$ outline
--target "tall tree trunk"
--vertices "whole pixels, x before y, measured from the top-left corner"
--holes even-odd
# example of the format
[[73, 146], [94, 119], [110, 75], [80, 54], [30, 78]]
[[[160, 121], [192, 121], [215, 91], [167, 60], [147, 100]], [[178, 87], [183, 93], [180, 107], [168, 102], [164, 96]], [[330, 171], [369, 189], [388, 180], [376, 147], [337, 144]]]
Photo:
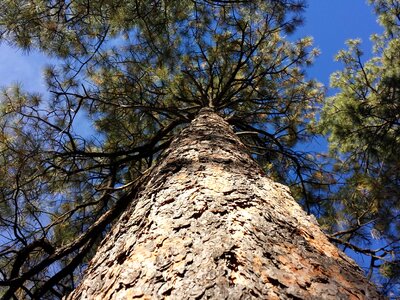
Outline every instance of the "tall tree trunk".
[[305, 213], [290, 195], [288, 188], [267, 178], [227, 123], [210, 109], [203, 109], [195, 120], [174, 140], [161, 161], [152, 171], [150, 179], [139, 196], [135, 208], [123, 215], [104, 241], [89, 266], [85, 276], [78, 288], [67, 299], [207, 299], [381, 299], [375, 287], [367, 280], [355, 263], [331, 244], [318, 226], [314, 218]]

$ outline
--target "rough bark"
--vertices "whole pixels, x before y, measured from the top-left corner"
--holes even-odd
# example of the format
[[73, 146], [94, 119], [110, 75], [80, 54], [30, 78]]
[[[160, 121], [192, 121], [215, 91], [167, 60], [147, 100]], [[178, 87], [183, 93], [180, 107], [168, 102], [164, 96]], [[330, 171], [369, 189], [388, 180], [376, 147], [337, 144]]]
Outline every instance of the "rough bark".
[[281, 299], [380, 299], [381, 297], [354, 262], [331, 244], [318, 226], [314, 218], [306, 214], [291, 196], [287, 187], [272, 181], [266, 177], [229, 126], [222, 118], [208, 109], [203, 109], [195, 120], [172, 143], [158, 166], [153, 169], [149, 181], [139, 196], [137, 204], [132, 210], [126, 212], [105, 239], [88, 268], [85, 276], [78, 288], [67, 299]]

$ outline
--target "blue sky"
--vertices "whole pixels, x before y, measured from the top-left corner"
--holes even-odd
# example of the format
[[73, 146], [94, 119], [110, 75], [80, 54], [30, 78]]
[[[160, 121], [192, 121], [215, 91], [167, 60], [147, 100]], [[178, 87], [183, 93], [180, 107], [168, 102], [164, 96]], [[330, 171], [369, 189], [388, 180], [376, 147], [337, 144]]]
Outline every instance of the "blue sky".
[[43, 80], [42, 71], [47, 60], [45, 56], [39, 53], [34, 52], [28, 53], [24, 52], [19, 49], [13, 48], [3, 43], [0, 46], [0, 87], [4, 87], [17, 82], [23, 84], [23, 87], [30, 91], [45, 91], [45, 85]]
[[332, 72], [342, 69], [340, 63], [334, 62], [334, 57], [340, 50], [345, 48], [344, 42], [349, 39], [361, 38], [363, 42], [363, 48], [366, 60], [370, 56], [372, 47], [369, 38], [371, 34], [382, 32], [382, 29], [376, 21], [376, 17], [371, 6], [367, 5], [367, 0], [308, 0], [308, 8], [305, 14], [305, 23], [296, 35], [309, 35], [314, 37], [314, 45], [321, 50], [321, 54], [313, 66], [308, 72], [309, 76], [317, 79], [326, 85], [329, 85], [329, 77]]

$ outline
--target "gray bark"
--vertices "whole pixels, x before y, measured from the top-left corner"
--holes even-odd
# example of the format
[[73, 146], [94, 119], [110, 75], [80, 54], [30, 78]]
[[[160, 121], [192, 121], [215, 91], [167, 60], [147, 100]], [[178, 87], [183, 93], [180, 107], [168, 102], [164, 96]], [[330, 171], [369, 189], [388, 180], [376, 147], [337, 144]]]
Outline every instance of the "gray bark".
[[306, 214], [290, 195], [288, 188], [267, 178], [229, 126], [222, 118], [208, 109], [203, 109], [195, 120], [173, 142], [158, 165], [151, 172], [150, 179], [140, 194], [136, 206], [124, 214], [105, 239], [89, 266], [84, 278], [76, 290], [67, 299], [381, 299], [375, 287], [369, 282], [355, 263], [328, 241], [313, 217]]

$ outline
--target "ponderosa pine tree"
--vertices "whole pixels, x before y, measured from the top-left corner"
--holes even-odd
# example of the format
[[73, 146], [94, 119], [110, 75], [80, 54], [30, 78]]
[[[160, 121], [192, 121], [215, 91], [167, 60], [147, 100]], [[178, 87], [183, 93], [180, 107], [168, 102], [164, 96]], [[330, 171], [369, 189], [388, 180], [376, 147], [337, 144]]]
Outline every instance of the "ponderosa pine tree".
[[217, 115], [212, 108], [203, 108], [189, 126], [180, 133], [163, 154], [158, 165], [150, 171], [149, 179], [135, 199], [136, 203], [125, 212], [102, 243], [89, 265], [81, 284], [67, 299], [380, 299], [375, 286], [368, 282], [361, 269], [329, 242], [318, 226], [316, 220], [304, 212], [291, 196], [287, 187], [269, 180], [224, 119]]
[[363, 61], [360, 40], [351, 40], [347, 42], [349, 48], [340, 52], [336, 59], [344, 64], [344, 70], [334, 73], [331, 78], [331, 86], [340, 90], [336, 95], [328, 99], [323, 109], [321, 127], [325, 132], [330, 134], [329, 140], [332, 153], [337, 159], [336, 167], [344, 178], [343, 184], [335, 195], [331, 196], [334, 207], [327, 216], [326, 223], [333, 234], [332, 238], [359, 253], [366, 255], [370, 260], [368, 273], [370, 278], [375, 277], [376, 281], [380, 281], [386, 291], [398, 293], [398, 287], [400, 275], [399, 253], [400, 247], [400, 220], [399, 209], [400, 179], [399, 175], [400, 159], [399, 151], [400, 143], [400, 0], [380, 0], [370, 2], [374, 7], [384, 31], [382, 35], [373, 35], [371, 38], [374, 43], [374, 57], [367, 61]]
[[[306, 127], [322, 97], [320, 84], [304, 79], [304, 67], [311, 63], [317, 52], [311, 49], [311, 38], [290, 42], [283, 37], [300, 23], [299, 14], [305, 6], [301, 1], [291, 0], [220, 1], [216, 0], [95, 1], [5, 0], [0, 5], [0, 32], [2, 39], [24, 49], [42, 51], [55, 58], [59, 64], [47, 68], [46, 75], [50, 97], [25, 92], [19, 87], [5, 90], [1, 101], [0, 168], [0, 229], [2, 233], [0, 252], [0, 292], [3, 299], [60, 299], [76, 287], [87, 264], [110, 227], [118, 228], [119, 216], [128, 208], [134, 210], [138, 193], [155, 178], [148, 178], [155, 166], [162, 166], [163, 152], [170, 146], [172, 138], [192, 121], [204, 107], [210, 107], [230, 123], [268, 176], [291, 186], [295, 197], [310, 211], [316, 204], [314, 194], [320, 168], [308, 154], [297, 151], [295, 145], [313, 137]], [[357, 275], [351, 280], [365, 283], [360, 290], [375, 293], [365, 281]], [[224, 261], [237, 258], [230, 251], [221, 254]], [[280, 278], [270, 277], [272, 282], [279, 285]], [[330, 279], [322, 278], [333, 289]], [[255, 167], [251, 171], [258, 173], [259, 169]]]

